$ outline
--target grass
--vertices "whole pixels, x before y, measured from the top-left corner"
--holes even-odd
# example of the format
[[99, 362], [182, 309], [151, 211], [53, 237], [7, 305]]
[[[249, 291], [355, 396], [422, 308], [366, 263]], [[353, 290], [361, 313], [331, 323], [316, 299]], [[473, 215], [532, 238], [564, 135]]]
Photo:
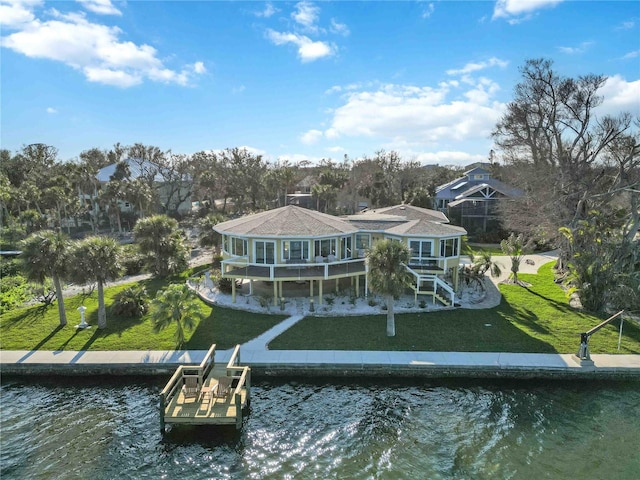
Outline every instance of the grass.
[[[0, 348], [8, 350], [168, 350], [176, 348], [174, 336], [175, 328], [171, 326], [157, 334], [152, 331], [152, 325], [148, 314], [140, 319], [124, 318], [109, 314], [109, 306], [118, 292], [134, 283], [105, 288], [105, 302], [107, 306], [108, 327], [103, 330], [97, 329], [97, 295], [95, 291], [89, 296], [78, 295], [65, 299], [68, 322], [67, 326], [60, 328], [57, 306], [36, 306], [19, 308], [0, 316]], [[185, 343], [182, 348], [194, 350], [208, 349], [215, 342], [219, 349], [231, 348], [238, 343], [243, 343], [259, 335], [281, 321], [284, 316], [252, 313], [218, 307], [211, 307], [201, 301], [201, 309], [206, 316], [193, 330], [185, 332]], [[189, 271], [165, 280], [154, 278], [137, 283], [145, 286], [151, 298], [161, 289], [170, 283], [184, 282], [193, 271]], [[87, 307], [85, 315], [87, 322], [94, 327], [86, 330], [79, 330], [74, 327], [81, 320], [76, 309], [82, 305]]]
[[[564, 291], [553, 282], [552, 263], [541, 266], [538, 275], [521, 275], [521, 279], [532, 284], [529, 288], [507, 285], [499, 286], [503, 297], [501, 304], [495, 308], [483, 310], [455, 310], [396, 315], [396, 337], [386, 337], [386, 316], [335, 317], [326, 318], [308, 317], [299, 322], [270, 343], [269, 348], [274, 350], [287, 349], [418, 351], [437, 351], [563, 353], [576, 353], [579, 345], [579, 333], [587, 331], [601, 322], [603, 318], [578, 311], [570, 307]], [[640, 353], [640, 329], [636, 323], [624, 322], [621, 350], [617, 350], [619, 320], [615, 321], [591, 336], [590, 345], [591, 353]]]

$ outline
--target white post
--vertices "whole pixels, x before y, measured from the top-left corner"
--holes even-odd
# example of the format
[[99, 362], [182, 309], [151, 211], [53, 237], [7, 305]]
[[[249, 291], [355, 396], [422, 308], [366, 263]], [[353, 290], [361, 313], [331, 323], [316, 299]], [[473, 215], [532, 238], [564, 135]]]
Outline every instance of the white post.
[[81, 306], [76, 309], [80, 312], [81, 320], [80, 324], [76, 325], [76, 328], [81, 329], [91, 328], [91, 326], [90, 325], [86, 323], [85, 316], [85, 312], [87, 308], [85, 306]]
[[618, 351], [620, 351], [621, 345], [621, 341], [623, 326], [623, 319], [621, 316], [620, 323], [619, 333], [618, 346]]

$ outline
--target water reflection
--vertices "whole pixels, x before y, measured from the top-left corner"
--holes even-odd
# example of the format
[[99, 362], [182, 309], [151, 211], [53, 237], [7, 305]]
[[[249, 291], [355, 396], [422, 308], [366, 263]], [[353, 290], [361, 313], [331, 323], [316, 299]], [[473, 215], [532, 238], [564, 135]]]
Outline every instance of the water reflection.
[[35, 379], [25, 382], [4, 378], [1, 390], [1, 478], [90, 478], [94, 480], [117, 478], [305, 478], [397, 479], [402, 478], [464, 479], [469, 478], [637, 478], [640, 467], [640, 391], [637, 384], [596, 384], [539, 382], [442, 382], [415, 380], [389, 383], [337, 381], [333, 380], [264, 382], [252, 388], [251, 412], [241, 433], [232, 428], [174, 427], [163, 437], [160, 433], [157, 396], [166, 379]]

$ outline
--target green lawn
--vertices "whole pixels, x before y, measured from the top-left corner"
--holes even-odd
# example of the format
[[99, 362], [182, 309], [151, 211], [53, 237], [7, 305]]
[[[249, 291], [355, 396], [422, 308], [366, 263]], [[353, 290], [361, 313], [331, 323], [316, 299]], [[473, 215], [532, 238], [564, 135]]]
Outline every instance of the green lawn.
[[[499, 286], [503, 296], [501, 304], [493, 309], [479, 310], [460, 309], [425, 313], [396, 315], [396, 337], [386, 337], [386, 316], [338, 317], [323, 318], [317, 317], [307, 317], [270, 343], [269, 349], [315, 349], [411, 351], [459, 351], [480, 352], [485, 351], [559, 353], [576, 353], [579, 345], [579, 333], [589, 330], [604, 319], [579, 312], [570, 307], [564, 291], [553, 282], [552, 262], [541, 267], [538, 275], [521, 275], [521, 279], [532, 284], [529, 288], [506, 285]], [[590, 341], [591, 353], [617, 353], [619, 320], [595, 333]], [[624, 322], [621, 353], [640, 353], [640, 329], [636, 323]]]
[[[131, 284], [105, 288], [105, 302], [107, 306], [108, 327], [103, 330], [97, 330], [97, 296], [96, 291], [84, 298], [80, 295], [65, 299], [68, 322], [66, 327], [60, 329], [57, 306], [43, 307], [39, 306], [17, 309], [0, 316], [0, 349], [9, 350], [166, 350], [175, 348], [174, 327], [172, 326], [157, 334], [152, 332], [152, 326], [148, 315], [140, 319], [123, 318], [109, 314], [108, 308], [117, 293]], [[254, 338], [284, 319], [282, 315], [270, 315], [209, 306], [201, 301], [201, 307], [206, 316], [192, 331], [186, 331], [185, 349], [207, 349], [216, 342], [218, 349], [225, 349]], [[185, 274], [166, 280], [152, 279], [141, 282], [147, 289], [151, 297], [170, 282], [184, 282], [186, 278]], [[75, 325], [79, 323], [79, 314], [76, 309], [82, 304], [87, 308], [86, 319], [93, 327], [87, 330], [76, 330]]]

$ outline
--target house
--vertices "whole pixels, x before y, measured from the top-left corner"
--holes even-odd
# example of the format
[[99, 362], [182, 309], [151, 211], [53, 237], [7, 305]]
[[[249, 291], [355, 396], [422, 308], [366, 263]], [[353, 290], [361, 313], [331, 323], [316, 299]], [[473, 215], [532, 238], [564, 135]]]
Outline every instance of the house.
[[496, 231], [500, 229], [497, 207], [499, 202], [503, 199], [522, 195], [522, 191], [506, 184], [492, 177], [491, 172], [481, 167], [476, 167], [464, 172], [464, 176], [436, 188], [435, 199], [435, 209], [446, 214], [452, 222], [463, 227], [472, 234]]
[[253, 294], [254, 281], [272, 282], [274, 304], [285, 295], [285, 288], [292, 282], [297, 285], [309, 283], [309, 297], [313, 298], [317, 290], [318, 303], [322, 305], [324, 286], [337, 289], [350, 287], [356, 296], [368, 292], [366, 252], [378, 240], [390, 238], [406, 243], [412, 252], [411, 262], [406, 267], [414, 277], [413, 288], [417, 302], [417, 295], [427, 295], [447, 305], [454, 305], [462, 235], [467, 234], [463, 228], [449, 225], [446, 216], [440, 212], [404, 205], [373, 210], [345, 217], [338, 217], [291, 205], [220, 223], [212, 228], [222, 236], [222, 277], [234, 279], [232, 286], [232, 298], [236, 301], [236, 280], [249, 280], [249, 294]]
[[[128, 180], [134, 180], [141, 178], [153, 186], [157, 196], [158, 205], [153, 209], [160, 213], [174, 212], [183, 215], [191, 212], [191, 193], [192, 183], [191, 179], [146, 160], [129, 158], [122, 161], [128, 168]], [[105, 166], [97, 172], [96, 178], [100, 184], [105, 184], [111, 180], [116, 170], [118, 163]], [[127, 201], [118, 201], [121, 212], [134, 212], [136, 206]]]

